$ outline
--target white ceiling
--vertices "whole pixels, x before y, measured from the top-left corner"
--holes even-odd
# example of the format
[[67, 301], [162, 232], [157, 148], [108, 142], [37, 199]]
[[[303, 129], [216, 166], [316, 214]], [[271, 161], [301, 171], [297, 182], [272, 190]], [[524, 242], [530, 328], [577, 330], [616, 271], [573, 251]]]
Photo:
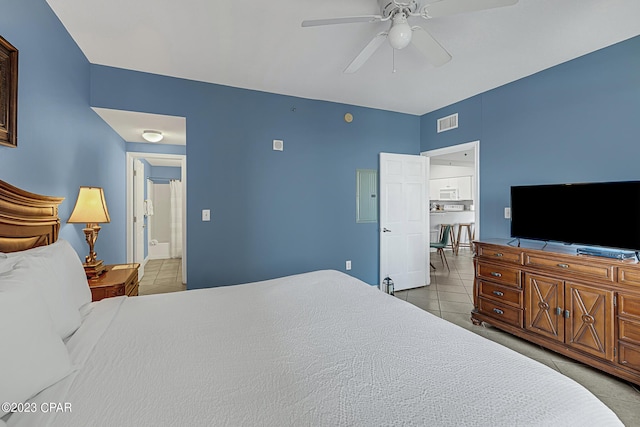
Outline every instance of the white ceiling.
[[186, 118], [182, 117], [174, 116], [117, 110], [92, 107], [95, 112], [106, 122], [127, 142], [149, 143], [141, 137], [144, 130], [154, 130], [162, 132], [163, 138], [158, 144], [186, 145]]
[[151, 155], [145, 155], [144, 159], [152, 166], [178, 167], [181, 167], [182, 163], [181, 159], [169, 157], [162, 157]]
[[446, 154], [435, 156], [431, 156], [430, 159], [431, 164], [445, 165], [462, 166], [473, 166], [475, 163], [475, 152], [472, 148], [471, 150], [458, 151]]
[[424, 26], [453, 56], [453, 60], [439, 68], [431, 67], [412, 45], [395, 54], [396, 73], [392, 73], [392, 49], [387, 43], [355, 74], [348, 75], [341, 72], [376, 33], [388, 29], [388, 23], [350, 24], [304, 28], [300, 25], [302, 20], [379, 13], [376, 0], [286, 0], [254, 1], [186, 0], [176, 1], [156, 0], [106, 1], [102, 0], [46, 0], [92, 64], [99, 64], [256, 90], [363, 106], [420, 115], [640, 34], [640, 0], [522, 0], [514, 6], [428, 20], [412, 17], [410, 24]]

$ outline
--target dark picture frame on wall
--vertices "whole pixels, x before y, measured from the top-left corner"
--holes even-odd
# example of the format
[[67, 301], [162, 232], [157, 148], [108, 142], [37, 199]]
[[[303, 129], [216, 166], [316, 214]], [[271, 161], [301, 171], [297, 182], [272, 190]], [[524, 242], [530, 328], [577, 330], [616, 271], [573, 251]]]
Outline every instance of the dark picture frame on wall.
[[18, 50], [0, 35], [0, 145], [12, 147], [17, 147], [17, 103], [18, 81]]

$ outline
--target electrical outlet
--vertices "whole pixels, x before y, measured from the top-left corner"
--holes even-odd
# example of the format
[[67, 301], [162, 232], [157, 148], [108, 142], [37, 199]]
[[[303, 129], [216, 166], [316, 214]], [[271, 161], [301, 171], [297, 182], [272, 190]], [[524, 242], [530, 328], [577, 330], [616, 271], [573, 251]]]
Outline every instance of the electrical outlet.
[[511, 208], [509, 207], [505, 207], [504, 210], [504, 218], [506, 219], [510, 219], [511, 217]]
[[351, 260], [347, 260], [346, 263], [345, 267], [347, 271], [351, 270]]
[[210, 221], [210, 210], [208, 209], [203, 209], [202, 212], [202, 221]]

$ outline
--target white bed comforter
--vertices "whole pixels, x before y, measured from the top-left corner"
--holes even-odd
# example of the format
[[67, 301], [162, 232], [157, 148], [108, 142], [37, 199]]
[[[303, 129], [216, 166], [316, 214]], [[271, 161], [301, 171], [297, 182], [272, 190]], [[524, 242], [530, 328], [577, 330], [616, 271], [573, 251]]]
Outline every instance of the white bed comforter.
[[605, 426], [622, 425], [615, 415], [586, 389], [552, 369], [381, 292], [350, 276], [334, 271], [321, 271], [258, 283], [153, 296], [108, 299], [97, 303], [67, 345], [79, 371], [35, 397], [37, 402], [70, 402], [72, 413], [15, 414], [9, 419], [8, 426], [259, 426], [371, 426], [394, 425], [453, 426]]

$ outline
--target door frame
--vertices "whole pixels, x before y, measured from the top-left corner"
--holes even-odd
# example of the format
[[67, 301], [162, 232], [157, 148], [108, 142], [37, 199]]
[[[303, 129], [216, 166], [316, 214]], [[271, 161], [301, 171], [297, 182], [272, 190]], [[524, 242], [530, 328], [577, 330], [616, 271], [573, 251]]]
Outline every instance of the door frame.
[[470, 142], [421, 152], [421, 155], [431, 157], [454, 153], [462, 151], [467, 151], [473, 149], [474, 153], [474, 171], [474, 197], [475, 219], [474, 232], [476, 240], [480, 238], [480, 146], [480, 140]]
[[[187, 248], [186, 244], [187, 228], [186, 216], [187, 196], [187, 162], [186, 155], [153, 153], [143, 152], [126, 152], [126, 161], [125, 165], [126, 173], [126, 243], [127, 263], [133, 262], [134, 256], [134, 237], [135, 229], [133, 225], [133, 188], [134, 184], [133, 167], [134, 159], [146, 159], [150, 158], [163, 159], [179, 160], [181, 168], [181, 180], [183, 193], [182, 202], [182, 235], [183, 245], [182, 268], [182, 279], [183, 283], [187, 283]], [[146, 264], [148, 257], [144, 261]]]

